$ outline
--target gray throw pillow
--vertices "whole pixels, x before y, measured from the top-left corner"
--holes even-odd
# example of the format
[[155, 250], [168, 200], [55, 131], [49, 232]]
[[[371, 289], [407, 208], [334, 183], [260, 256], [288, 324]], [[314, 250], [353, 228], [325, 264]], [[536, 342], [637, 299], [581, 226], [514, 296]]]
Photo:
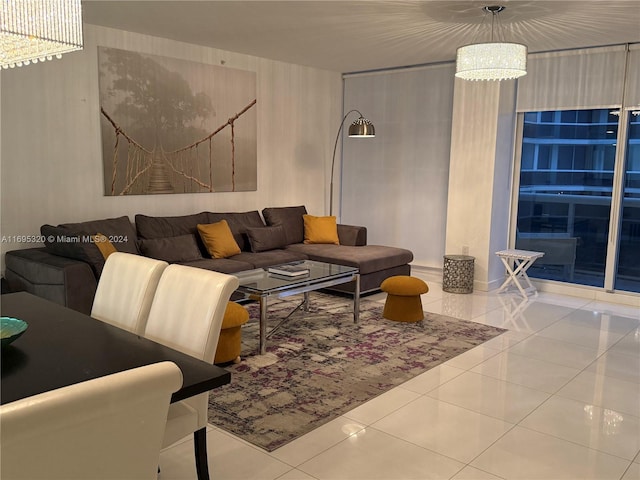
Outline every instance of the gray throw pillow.
[[111, 242], [118, 251], [135, 254], [139, 253], [137, 246], [137, 238], [135, 230], [131, 222], [127, 216], [120, 217], [88, 221], [77, 223], [70, 223], [60, 224], [59, 226], [67, 229], [75, 233], [81, 233], [86, 232], [92, 235], [100, 233], [108, 237]]
[[263, 216], [268, 226], [276, 226], [280, 225], [284, 228], [287, 244], [303, 243], [304, 239], [304, 226], [303, 215], [307, 213], [305, 206], [297, 206], [295, 207], [273, 207], [262, 209]]
[[203, 258], [197, 243], [195, 235], [191, 234], [177, 236], [151, 239], [142, 239], [140, 242], [140, 249], [145, 256], [165, 261], [170, 263], [194, 261]]
[[247, 238], [246, 228], [254, 228], [263, 227], [264, 223], [258, 210], [246, 212], [229, 212], [225, 213], [207, 212], [208, 218], [208, 222], [199, 222], [202, 223], [216, 223], [222, 220], [226, 220], [237, 244], [242, 251], [252, 251]]
[[247, 228], [246, 230], [252, 252], [259, 252], [277, 249], [281, 248], [287, 245], [287, 241], [284, 228], [281, 224], [277, 226], [270, 226], [251, 228]]

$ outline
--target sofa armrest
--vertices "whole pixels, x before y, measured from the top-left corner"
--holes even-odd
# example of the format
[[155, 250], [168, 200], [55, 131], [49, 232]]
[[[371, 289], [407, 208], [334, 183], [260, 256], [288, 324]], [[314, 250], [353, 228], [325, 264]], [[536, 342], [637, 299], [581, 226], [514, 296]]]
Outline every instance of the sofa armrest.
[[341, 245], [354, 246], [363, 246], [367, 244], [367, 231], [366, 227], [337, 224], [338, 231], [338, 235], [339, 239]]
[[45, 248], [29, 248], [31, 249], [16, 250], [7, 252], [5, 258], [5, 276], [11, 291], [25, 291], [68, 307], [86, 314], [90, 313], [97, 286], [97, 280], [91, 267], [87, 263], [49, 253]]

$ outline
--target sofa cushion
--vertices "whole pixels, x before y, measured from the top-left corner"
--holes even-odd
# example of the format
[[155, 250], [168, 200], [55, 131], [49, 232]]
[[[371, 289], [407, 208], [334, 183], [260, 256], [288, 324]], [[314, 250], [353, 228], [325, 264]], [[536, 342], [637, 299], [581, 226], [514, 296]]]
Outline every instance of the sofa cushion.
[[286, 246], [286, 237], [284, 229], [281, 225], [276, 226], [254, 227], [247, 228], [247, 234], [251, 248], [251, 252], [262, 252], [281, 248]]
[[219, 259], [206, 258], [187, 262], [180, 262], [183, 265], [215, 271], [222, 273], [231, 274], [247, 270], [251, 270], [255, 267], [250, 263], [240, 261], [231, 259]]
[[206, 247], [208, 252], [212, 258], [220, 259], [221, 258], [227, 258], [231, 256], [239, 254], [241, 251], [235, 240], [226, 220], [222, 220], [218, 222], [210, 224], [198, 224], [197, 228], [201, 238]]
[[47, 251], [55, 255], [85, 262], [90, 265], [97, 278], [101, 275], [105, 262], [105, 258], [92, 239], [90, 233], [79, 231], [73, 231], [67, 228], [59, 226], [54, 226], [45, 224], [41, 226], [41, 231]]
[[262, 210], [263, 216], [268, 226], [273, 226], [282, 225], [285, 231], [287, 241], [287, 245], [301, 243], [304, 241], [304, 228], [303, 215], [307, 213], [305, 206], [295, 206], [293, 207], [270, 207]]
[[140, 214], [135, 215], [135, 224], [139, 240], [146, 239], [154, 239], [170, 237], [175, 237], [190, 234], [195, 235], [196, 240], [202, 257], [208, 256], [207, 250], [200, 238], [197, 228], [197, 224], [203, 224], [210, 223], [206, 211], [201, 213], [179, 216], [154, 217]]
[[171, 263], [192, 261], [203, 258], [196, 240], [196, 235], [192, 234], [187, 234], [178, 236], [162, 238], [146, 239], [140, 240], [140, 248], [143, 255]]
[[206, 223], [214, 223], [224, 219], [228, 223], [236, 242], [242, 251], [251, 251], [250, 243], [247, 237], [247, 228], [253, 228], [264, 227], [265, 225], [261, 217], [259, 212], [256, 210], [247, 212], [235, 212], [223, 213], [207, 212], [208, 220]]
[[59, 227], [66, 228], [77, 234], [80, 233], [86, 233], [93, 235], [100, 233], [107, 236], [116, 249], [118, 251], [135, 254], [139, 253], [137, 246], [137, 239], [136, 232], [131, 222], [127, 216], [112, 218], [75, 223], [68, 223], [59, 225]]
[[411, 251], [400, 248], [376, 245], [354, 246], [319, 244], [295, 244], [286, 247], [287, 251], [291, 250], [307, 255], [309, 259], [324, 262], [358, 267], [362, 275], [391, 268], [410, 263], [413, 259], [413, 255]]
[[140, 239], [151, 239], [169, 237], [175, 237], [187, 234], [192, 234], [197, 235], [197, 225], [202, 224], [211, 223], [206, 212], [201, 213], [179, 216], [154, 217], [140, 214], [135, 215], [135, 223], [138, 235]]
[[338, 234], [336, 218], [335, 216], [328, 216], [320, 217], [309, 215], [303, 215], [304, 229], [304, 244], [340, 244]]
[[253, 268], [262, 268], [307, 259], [307, 257], [304, 253], [286, 249], [276, 249], [257, 253], [247, 252], [243, 252], [230, 258], [231, 260], [238, 261], [245, 263], [251, 264]]

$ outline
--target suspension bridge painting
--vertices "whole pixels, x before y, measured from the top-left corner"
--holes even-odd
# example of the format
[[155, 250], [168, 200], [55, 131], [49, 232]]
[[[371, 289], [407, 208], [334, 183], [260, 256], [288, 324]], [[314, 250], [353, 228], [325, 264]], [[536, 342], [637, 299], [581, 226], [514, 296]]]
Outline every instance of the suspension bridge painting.
[[105, 195], [130, 195], [153, 194], [252, 191], [257, 190], [256, 89], [256, 74], [252, 72], [164, 57], [136, 53], [112, 48], [98, 47], [99, 81]]

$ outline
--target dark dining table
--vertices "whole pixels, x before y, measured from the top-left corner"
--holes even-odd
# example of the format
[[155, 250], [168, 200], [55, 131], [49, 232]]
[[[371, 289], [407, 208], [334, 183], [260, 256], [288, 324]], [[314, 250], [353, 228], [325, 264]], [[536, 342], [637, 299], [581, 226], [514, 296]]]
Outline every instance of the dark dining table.
[[28, 327], [24, 334], [8, 345], [1, 347], [1, 364], [0, 405], [59, 388], [134, 368], [164, 361], [172, 361], [181, 369], [183, 376], [183, 387], [171, 396], [174, 402], [214, 389], [230, 382], [231, 376], [229, 372], [221, 368], [63, 306], [25, 292], [0, 295], [0, 310], [2, 315], [21, 319], [28, 323]]

